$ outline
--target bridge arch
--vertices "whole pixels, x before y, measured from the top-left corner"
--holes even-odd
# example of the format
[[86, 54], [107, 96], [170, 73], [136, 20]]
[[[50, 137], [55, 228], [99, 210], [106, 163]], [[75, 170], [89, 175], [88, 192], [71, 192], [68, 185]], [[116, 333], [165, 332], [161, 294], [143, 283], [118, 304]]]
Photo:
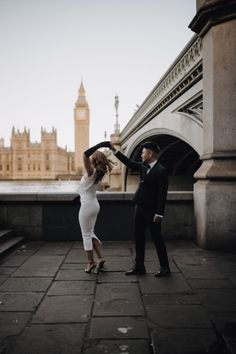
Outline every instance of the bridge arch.
[[[177, 134], [164, 129], [162, 129], [150, 131], [138, 138], [130, 147], [126, 154], [132, 159], [136, 161], [141, 161], [141, 144], [146, 141], [154, 141], [160, 146], [161, 150], [159, 156], [159, 160], [167, 169], [169, 177], [169, 190], [193, 190], [194, 177], [193, 176], [196, 170], [200, 167], [201, 163], [198, 152], [187, 142]], [[139, 178], [138, 174], [125, 167], [124, 166], [123, 180], [124, 190], [128, 191], [132, 191], [136, 189]]]
[[188, 144], [200, 155], [204, 152], [202, 151], [203, 143], [203, 122], [194, 118], [192, 115], [180, 112], [163, 112], [163, 114], [155, 117], [149, 122], [145, 125], [136, 131], [131, 133], [130, 136], [126, 137], [126, 134], [122, 134], [122, 146], [125, 147], [126, 152], [127, 156], [131, 156], [131, 153], [138, 144], [145, 139], [155, 135], [165, 134], [169, 135], [174, 136], [184, 141]]

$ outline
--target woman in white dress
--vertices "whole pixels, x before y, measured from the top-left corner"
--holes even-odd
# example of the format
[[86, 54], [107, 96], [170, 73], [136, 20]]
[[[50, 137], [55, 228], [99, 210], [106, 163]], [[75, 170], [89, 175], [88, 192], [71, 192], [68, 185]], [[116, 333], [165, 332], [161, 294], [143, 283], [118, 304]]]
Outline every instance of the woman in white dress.
[[[97, 149], [101, 147], [108, 147], [110, 142], [102, 142], [85, 151], [83, 157], [84, 167], [86, 171], [85, 175], [82, 178], [79, 185], [79, 192], [81, 205], [79, 213], [79, 220], [83, 241], [84, 249], [87, 255], [88, 263], [84, 271], [88, 273], [97, 272], [105, 267], [105, 260], [103, 256], [103, 252], [101, 242], [95, 234], [94, 229], [96, 221], [100, 208], [96, 195], [96, 192], [103, 177], [106, 173], [111, 171], [112, 167], [112, 162], [107, 158], [105, 154]], [[96, 253], [98, 258], [98, 264], [94, 260], [93, 249]]]

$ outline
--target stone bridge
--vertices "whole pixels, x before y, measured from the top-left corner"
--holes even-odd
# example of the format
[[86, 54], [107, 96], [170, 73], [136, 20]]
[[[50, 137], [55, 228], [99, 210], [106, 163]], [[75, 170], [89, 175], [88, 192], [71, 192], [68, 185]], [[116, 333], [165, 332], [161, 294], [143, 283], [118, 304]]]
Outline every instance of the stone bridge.
[[[161, 146], [160, 162], [167, 167], [170, 178], [169, 190], [179, 191], [194, 190], [194, 209], [196, 232], [196, 238], [198, 245], [205, 248], [236, 251], [236, 220], [235, 215], [236, 203], [236, 72], [236, 0], [197, 0], [197, 13], [191, 22], [189, 26], [196, 34], [186, 46], [138, 109], [120, 134], [112, 134], [112, 141], [121, 147], [127, 156], [136, 160], [140, 159], [140, 143], [147, 140], [155, 141]], [[137, 184], [138, 177], [123, 166], [122, 171], [122, 190], [131, 192]]]
[[[191, 190], [193, 182], [192, 176], [199, 167], [201, 163], [199, 157], [203, 152], [203, 124], [202, 103], [203, 99], [202, 68], [202, 47], [201, 40], [198, 36], [194, 36], [177, 58], [173, 64], [157, 84], [122, 131], [120, 136], [122, 148], [129, 157], [138, 159], [140, 154], [139, 144], [146, 140], [156, 141], [161, 148], [160, 161], [168, 168], [170, 179], [170, 189], [175, 190]], [[131, 174], [124, 167], [123, 176], [123, 190], [133, 190], [135, 183], [136, 176]]]

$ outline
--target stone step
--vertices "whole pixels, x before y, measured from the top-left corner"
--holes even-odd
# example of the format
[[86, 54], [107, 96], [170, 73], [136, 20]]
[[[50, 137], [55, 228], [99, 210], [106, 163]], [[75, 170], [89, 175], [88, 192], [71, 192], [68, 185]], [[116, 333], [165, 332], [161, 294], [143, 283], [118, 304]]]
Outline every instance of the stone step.
[[24, 239], [24, 237], [12, 237], [0, 243], [0, 257], [4, 256], [7, 253], [22, 243], [23, 243]]
[[0, 230], [0, 243], [1, 243], [6, 239], [13, 235], [13, 230], [9, 230], [11, 229], [7, 230]]

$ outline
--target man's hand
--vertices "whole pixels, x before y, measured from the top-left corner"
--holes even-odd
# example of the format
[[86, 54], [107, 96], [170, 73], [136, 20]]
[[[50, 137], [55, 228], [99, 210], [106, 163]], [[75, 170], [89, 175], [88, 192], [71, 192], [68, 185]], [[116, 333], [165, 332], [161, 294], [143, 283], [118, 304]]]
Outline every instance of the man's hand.
[[162, 222], [162, 219], [164, 219], [160, 216], [156, 214], [155, 214], [153, 219], [153, 223], [158, 223]]

